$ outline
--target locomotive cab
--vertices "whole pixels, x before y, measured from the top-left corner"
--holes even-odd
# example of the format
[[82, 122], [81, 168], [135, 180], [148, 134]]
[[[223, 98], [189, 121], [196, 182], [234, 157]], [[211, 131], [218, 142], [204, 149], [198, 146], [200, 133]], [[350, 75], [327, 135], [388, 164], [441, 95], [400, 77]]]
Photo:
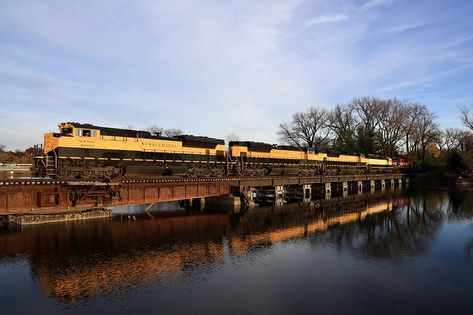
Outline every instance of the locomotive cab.
[[72, 136], [73, 134], [73, 128], [71, 127], [61, 127], [60, 125], [60, 134], [63, 136]]
[[99, 136], [100, 134], [100, 130], [92, 128], [81, 128], [77, 127], [72, 124], [68, 123], [62, 123], [59, 125], [60, 135], [62, 136], [83, 137], [91, 137], [95, 138]]

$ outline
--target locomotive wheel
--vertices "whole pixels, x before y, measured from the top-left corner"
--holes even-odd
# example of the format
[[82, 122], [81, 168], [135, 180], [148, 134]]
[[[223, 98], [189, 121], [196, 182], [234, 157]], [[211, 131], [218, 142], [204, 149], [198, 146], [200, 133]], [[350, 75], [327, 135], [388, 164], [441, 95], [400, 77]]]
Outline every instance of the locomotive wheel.
[[57, 173], [58, 177], [64, 178], [68, 178], [70, 175], [70, 171], [68, 170], [63, 166], [59, 166], [57, 170]]
[[80, 175], [82, 179], [88, 179], [92, 177], [93, 173], [93, 171], [89, 169], [85, 169], [83, 170], [82, 170]]
[[110, 168], [106, 170], [105, 173], [106, 178], [111, 178], [112, 176], [113, 178], [114, 172], [115, 174], [114, 169]]

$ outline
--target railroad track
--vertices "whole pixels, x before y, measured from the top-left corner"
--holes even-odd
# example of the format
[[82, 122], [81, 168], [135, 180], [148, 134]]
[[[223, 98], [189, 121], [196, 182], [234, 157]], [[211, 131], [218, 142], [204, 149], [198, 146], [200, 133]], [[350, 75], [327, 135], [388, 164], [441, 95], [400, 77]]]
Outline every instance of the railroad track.
[[186, 178], [174, 176], [170, 176], [153, 178], [125, 178], [118, 181], [112, 181], [108, 182], [98, 181], [70, 180], [62, 180], [46, 178], [32, 178], [10, 179], [0, 179], [0, 186], [16, 186], [39, 185], [69, 185], [73, 186], [80, 185], [85, 185], [102, 186], [123, 184], [142, 183], [195, 183], [200, 182], [204, 183], [215, 182], [228, 182], [251, 181], [279, 180], [298, 179], [313, 179], [317, 180], [324, 179], [333, 179], [341, 181], [350, 181], [376, 179], [397, 178], [405, 177], [407, 175], [398, 173], [396, 174], [374, 174], [352, 175], [335, 175], [313, 176], [280, 176], [226, 177], [214, 177], [192, 178]]

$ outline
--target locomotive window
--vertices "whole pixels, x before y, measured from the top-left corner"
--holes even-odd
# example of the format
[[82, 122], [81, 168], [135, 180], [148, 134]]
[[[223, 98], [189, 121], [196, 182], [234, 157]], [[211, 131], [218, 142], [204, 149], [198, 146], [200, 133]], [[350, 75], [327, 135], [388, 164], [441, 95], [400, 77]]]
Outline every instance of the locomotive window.
[[62, 134], [65, 135], [71, 135], [73, 131], [73, 129], [71, 128], [62, 128], [61, 131]]
[[91, 130], [83, 129], [82, 132], [82, 136], [86, 137], [90, 137], [91, 135]]

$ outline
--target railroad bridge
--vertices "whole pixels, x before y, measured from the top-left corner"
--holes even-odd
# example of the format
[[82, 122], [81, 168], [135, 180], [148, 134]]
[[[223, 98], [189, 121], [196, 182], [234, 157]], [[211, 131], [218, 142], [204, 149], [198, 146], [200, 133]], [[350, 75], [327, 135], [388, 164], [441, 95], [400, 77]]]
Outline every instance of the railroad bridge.
[[226, 199], [216, 198], [223, 196], [237, 196], [238, 198], [229, 197], [232, 205], [239, 205], [240, 198], [247, 204], [270, 202], [279, 203], [289, 200], [309, 201], [313, 198], [329, 199], [333, 196], [347, 195], [351, 193], [360, 193], [367, 191], [383, 190], [387, 188], [400, 187], [407, 184], [409, 179], [406, 174], [393, 173], [388, 174], [339, 175], [298, 177], [290, 176], [196, 178], [169, 177], [153, 178], [130, 178], [115, 182], [106, 183], [102, 182], [64, 181], [49, 179], [19, 179], [0, 180], [0, 216], [6, 216], [28, 214], [45, 214], [83, 211], [88, 209], [103, 208], [125, 205], [140, 204], [153, 204], [158, 202], [179, 201], [202, 201], [213, 202]]

